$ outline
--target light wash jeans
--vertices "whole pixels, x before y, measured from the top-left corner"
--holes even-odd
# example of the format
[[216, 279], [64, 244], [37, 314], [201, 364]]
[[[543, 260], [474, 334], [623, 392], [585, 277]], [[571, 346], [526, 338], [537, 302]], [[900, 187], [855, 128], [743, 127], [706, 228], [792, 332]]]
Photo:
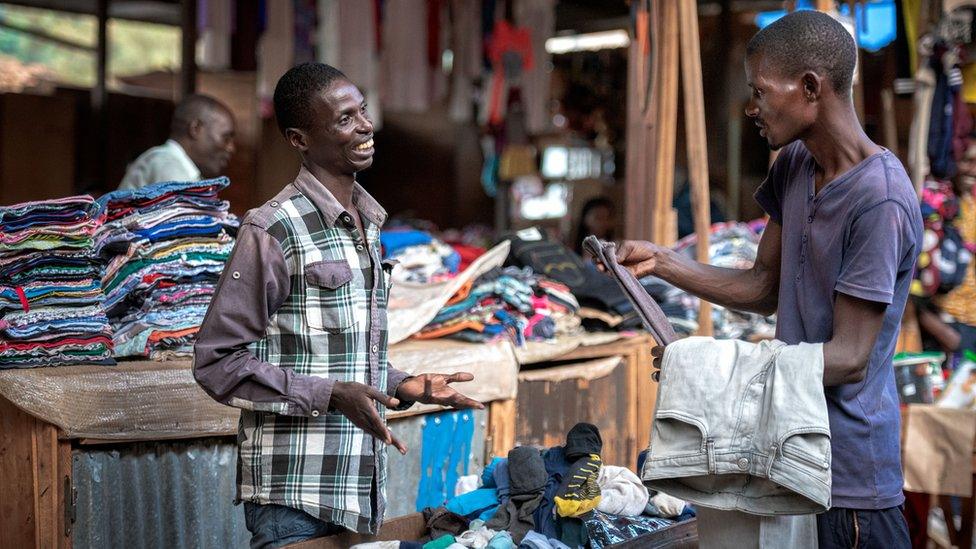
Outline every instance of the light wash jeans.
[[649, 487], [704, 507], [762, 515], [800, 515], [827, 511], [831, 503], [830, 432], [822, 383], [823, 367], [822, 344], [787, 345], [778, 341], [755, 344], [743, 341], [693, 337], [667, 345], [663, 359], [657, 404], [648, 455], [642, 473], [643, 482]]

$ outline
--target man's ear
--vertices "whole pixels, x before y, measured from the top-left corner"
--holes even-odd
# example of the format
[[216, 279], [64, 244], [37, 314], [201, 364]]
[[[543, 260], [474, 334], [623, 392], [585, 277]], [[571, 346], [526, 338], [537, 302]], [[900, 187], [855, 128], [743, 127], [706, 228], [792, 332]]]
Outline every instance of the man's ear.
[[204, 124], [201, 119], [197, 118], [192, 120], [189, 124], [187, 129], [187, 133], [191, 139], [196, 140], [203, 134], [204, 130]]
[[306, 152], [309, 147], [308, 136], [303, 130], [296, 128], [285, 128], [285, 137], [289, 144], [301, 152]]
[[820, 98], [824, 81], [821, 76], [808, 70], [801, 78], [801, 82], [803, 89], [804, 98], [809, 102], [813, 102]]

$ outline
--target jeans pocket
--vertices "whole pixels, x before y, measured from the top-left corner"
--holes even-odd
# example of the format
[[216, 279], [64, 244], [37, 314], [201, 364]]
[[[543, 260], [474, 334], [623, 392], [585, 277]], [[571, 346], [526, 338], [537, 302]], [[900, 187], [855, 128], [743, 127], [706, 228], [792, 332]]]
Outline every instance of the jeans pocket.
[[276, 505], [273, 510], [274, 516], [273, 520], [276, 540], [281, 540], [295, 536], [306, 534], [312, 535], [316, 533], [324, 523], [301, 510], [280, 505]]

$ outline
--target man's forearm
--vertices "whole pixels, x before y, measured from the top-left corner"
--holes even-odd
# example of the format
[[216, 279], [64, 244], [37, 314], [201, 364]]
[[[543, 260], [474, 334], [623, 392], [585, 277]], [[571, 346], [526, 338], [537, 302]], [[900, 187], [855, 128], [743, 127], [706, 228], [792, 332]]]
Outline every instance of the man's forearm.
[[756, 267], [749, 269], [731, 269], [702, 264], [685, 257], [676, 252], [671, 252], [658, 261], [653, 274], [675, 286], [702, 299], [731, 309], [769, 315], [775, 313], [778, 280]]

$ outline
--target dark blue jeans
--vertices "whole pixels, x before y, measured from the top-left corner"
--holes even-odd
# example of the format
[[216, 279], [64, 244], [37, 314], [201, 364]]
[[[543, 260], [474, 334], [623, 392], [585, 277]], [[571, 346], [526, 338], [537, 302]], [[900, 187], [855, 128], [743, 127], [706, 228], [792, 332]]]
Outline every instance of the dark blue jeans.
[[300, 510], [277, 504], [259, 504], [244, 502], [245, 520], [246, 526], [252, 535], [250, 547], [254, 549], [275, 549], [290, 544], [315, 538], [337, 534], [345, 530], [341, 526], [325, 522]]
[[833, 508], [818, 516], [818, 528], [819, 548], [827, 549], [911, 549], [908, 527], [900, 506], [879, 510], [860, 510], [841, 508]]

